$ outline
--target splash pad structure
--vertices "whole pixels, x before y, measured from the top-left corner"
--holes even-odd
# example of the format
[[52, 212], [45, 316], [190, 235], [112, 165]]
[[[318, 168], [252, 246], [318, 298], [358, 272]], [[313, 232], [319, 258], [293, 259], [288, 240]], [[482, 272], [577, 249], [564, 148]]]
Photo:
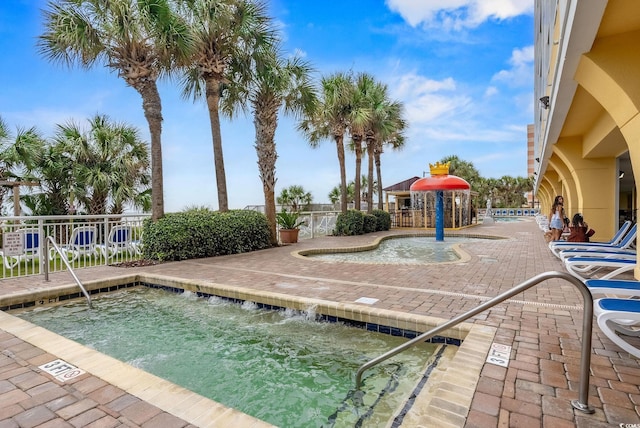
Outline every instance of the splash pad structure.
[[471, 224], [471, 207], [470, 186], [467, 181], [454, 175], [449, 175], [450, 162], [444, 163], [436, 162], [436, 165], [429, 164], [431, 176], [422, 178], [414, 182], [410, 187], [411, 200], [413, 209], [422, 213], [425, 227], [436, 227], [436, 241], [444, 241], [444, 228], [458, 228]]

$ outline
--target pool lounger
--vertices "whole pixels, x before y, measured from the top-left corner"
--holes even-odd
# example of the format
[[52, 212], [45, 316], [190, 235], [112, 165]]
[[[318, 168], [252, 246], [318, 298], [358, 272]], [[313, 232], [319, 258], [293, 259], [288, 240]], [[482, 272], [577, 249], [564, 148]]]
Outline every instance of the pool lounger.
[[607, 295], [611, 294], [614, 295], [636, 297], [640, 297], [640, 281], [634, 280], [597, 279], [587, 279], [584, 284], [589, 288], [592, 295], [598, 295], [600, 294]]
[[570, 257], [588, 257], [609, 258], [630, 259], [635, 260], [637, 257], [637, 252], [634, 250], [616, 250], [604, 251], [581, 249], [568, 249], [559, 252], [559, 256], [562, 261], [566, 260]]
[[637, 232], [637, 224], [631, 226], [631, 222], [627, 220], [620, 228], [611, 240], [607, 242], [577, 242], [555, 241], [551, 241], [548, 245], [553, 254], [560, 258], [559, 252], [564, 250], [571, 249], [579, 249], [601, 251], [609, 251], [627, 250], [635, 240]]
[[583, 281], [601, 269], [608, 269], [611, 270], [599, 279], [609, 279], [634, 269], [636, 265], [636, 259], [607, 258], [587, 257], [569, 257], [564, 262], [565, 266], [570, 274]]
[[598, 325], [604, 334], [612, 341], [621, 348], [637, 358], [640, 358], [640, 350], [625, 340], [619, 333], [625, 336], [637, 337], [640, 336], [640, 331], [631, 327], [640, 323], [640, 300], [632, 299], [602, 298], [594, 301], [594, 312]]

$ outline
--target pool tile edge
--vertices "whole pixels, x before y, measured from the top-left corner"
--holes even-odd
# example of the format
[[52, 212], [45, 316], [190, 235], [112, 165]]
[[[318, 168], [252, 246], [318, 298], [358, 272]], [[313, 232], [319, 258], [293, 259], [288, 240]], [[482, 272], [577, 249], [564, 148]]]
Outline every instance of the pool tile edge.
[[[240, 426], [263, 427], [274, 427], [272, 425], [241, 412], [223, 405], [151, 374], [93, 350], [0, 310], [0, 329], [67, 362], [160, 409], [198, 427], [212, 427], [232, 421]], [[185, 396], [190, 396], [195, 404], [186, 408], [182, 404]]]

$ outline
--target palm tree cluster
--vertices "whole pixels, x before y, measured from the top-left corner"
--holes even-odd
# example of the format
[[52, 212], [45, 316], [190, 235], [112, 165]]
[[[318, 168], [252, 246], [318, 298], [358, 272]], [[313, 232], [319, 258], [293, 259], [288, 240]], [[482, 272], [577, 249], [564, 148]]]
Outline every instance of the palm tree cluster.
[[[277, 155], [274, 139], [278, 113], [290, 114], [300, 120], [300, 127], [314, 147], [323, 139], [333, 139], [336, 143], [341, 174], [341, 207], [346, 212], [347, 191], [344, 154], [344, 136], [351, 135], [350, 147], [357, 153], [356, 192], [360, 193], [360, 163], [365, 153], [368, 159], [369, 206], [371, 210], [373, 194], [382, 195], [381, 189], [373, 190], [373, 183], [381, 184], [380, 158], [384, 145], [401, 148], [406, 124], [402, 117], [402, 105], [389, 99], [387, 87], [364, 73], [357, 76], [340, 72], [322, 79], [319, 92], [313, 82], [311, 65], [299, 58], [286, 58], [280, 48], [280, 38], [273, 20], [266, 13], [266, 6], [259, 0], [50, 0], [45, 11], [44, 31], [37, 42], [40, 52], [51, 61], [88, 68], [100, 64], [112, 70], [140, 94], [151, 138], [152, 219], [157, 220], [164, 215], [162, 171], [162, 107], [157, 80], [167, 76], [178, 76], [185, 97], [205, 100], [209, 111], [219, 211], [228, 211], [228, 203], [220, 121], [220, 113], [232, 118], [237, 113], [251, 111], [254, 120], [259, 171], [265, 197], [265, 210], [272, 234], [272, 241], [276, 243], [275, 204], [275, 166]], [[377, 169], [377, 181], [373, 179], [374, 162]]]
[[[361, 168], [362, 158], [366, 153], [368, 161], [368, 170], [367, 177], [368, 189], [365, 193], [368, 213], [373, 210], [373, 194], [379, 195], [378, 208], [382, 209], [382, 184], [380, 157], [386, 145], [398, 150], [404, 146], [404, 135], [407, 125], [403, 117], [403, 104], [390, 98], [387, 85], [376, 81], [374, 77], [367, 73], [352, 74], [348, 73], [336, 73], [322, 78], [319, 104], [314, 114], [301, 121], [299, 127], [313, 146], [317, 146], [323, 139], [333, 139], [336, 145], [340, 169], [341, 182], [339, 191], [341, 211], [346, 213], [349, 194], [346, 174], [345, 155], [345, 137], [352, 137], [348, 147], [355, 153], [355, 177], [354, 181], [355, 209], [360, 210], [361, 180]], [[374, 164], [376, 168], [376, 178], [374, 179]], [[379, 187], [375, 190], [374, 183]]]
[[137, 129], [125, 124], [112, 123], [107, 116], [97, 115], [89, 120], [89, 130], [85, 131], [81, 126], [73, 122], [58, 126], [52, 141], [47, 141], [35, 127], [25, 130], [19, 130], [13, 139], [4, 123], [0, 118], [0, 161], [2, 177], [13, 182], [27, 182], [38, 183], [40, 190], [23, 196], [21, 201], [36, 215], [65, 215], [76, 211], [91, 214], [121, 214], [128, 205], [148, 211], [150, 204], [149, 149], [147, 144], [141, 140]]
[[458, 176], [466, 180], [470, 184], [471, 190], [478, 193], [477, 201], [484, 201], [491, 199], [493, 207], [519, 207], [526, 203], [526, 199], [525, 194], [531, 191], [533, 186], [533, 179], [531, 178], [504, 176], [500, 178], [487, 178], [481, 177], [479, 172], [475, 167], [472, 162], [461, 160], [458, 156], [453, 155], [441, 158], [440, 163], [449, 163], [449, 174]]

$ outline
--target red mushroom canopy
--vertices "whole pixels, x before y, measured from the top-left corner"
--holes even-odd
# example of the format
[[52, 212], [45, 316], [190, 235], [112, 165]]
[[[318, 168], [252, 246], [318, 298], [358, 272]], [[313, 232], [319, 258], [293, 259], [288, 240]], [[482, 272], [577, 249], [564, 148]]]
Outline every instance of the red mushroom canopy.
[[410, 191], [425, 191], [448, 190], [466, 190], [470, 189], [469, 183], [465, 180], [459, 177], [451, 175], [436, 175], [434, 176], [422, 178], [414, 182], [410, 187]]

